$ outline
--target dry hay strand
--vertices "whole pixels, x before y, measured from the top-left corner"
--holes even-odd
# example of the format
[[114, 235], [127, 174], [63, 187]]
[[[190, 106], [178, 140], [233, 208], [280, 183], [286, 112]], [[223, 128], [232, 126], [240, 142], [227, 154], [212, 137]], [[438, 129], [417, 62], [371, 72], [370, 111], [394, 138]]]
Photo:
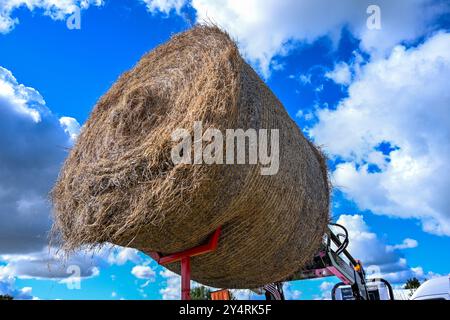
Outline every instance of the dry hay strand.
[[[202, 244], [217, 227], [223, 226], [218, 249], [213, 253], [195, 257], [191, 261], [193, 279], [206, 285], [225, 288], [253, 288], [285, 278], [307, 263], [319, 247], [328, 222], [329, 188], [325, 161], [319, 150], [306, 139], [275, 96], [249, 65], [241, 57], [234, 41], [217, 27], [201, 25], [175, 36], [168, 42], [144, 56], [133, 69], [123, 74], [106, 94], [98, 102], [63, 167], [52, 193], [54, 217], [54, 233], [64, 250], [73, 250], [81, 246], [97, 246], [107, 242], [148, 252], [157, 251], [165, 254], [177, 252]], [[224, 133], [226, 129], [280, 129], [280, 171], [274, 176], [261, 176], [259, 165], [174, 165], [171, 160], [171, 150], [174, 145], [170, 134], [180, 127], [192, 131], [194, 121], [201, 121], [204, 128], [214, 127]], [[179, 263], [173, 263], [167, 268], [180, 273]]]

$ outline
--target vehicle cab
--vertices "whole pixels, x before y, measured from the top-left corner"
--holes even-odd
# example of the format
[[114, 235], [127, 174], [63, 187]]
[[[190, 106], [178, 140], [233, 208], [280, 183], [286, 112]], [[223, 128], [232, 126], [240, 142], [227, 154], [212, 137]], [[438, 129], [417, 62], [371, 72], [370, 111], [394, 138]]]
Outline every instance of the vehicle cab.
[[423, 283], [415, 292], [412, 296], [410, 300], [450, 300], [450, 275], [448, 276], [440, 277], [431, 279]]

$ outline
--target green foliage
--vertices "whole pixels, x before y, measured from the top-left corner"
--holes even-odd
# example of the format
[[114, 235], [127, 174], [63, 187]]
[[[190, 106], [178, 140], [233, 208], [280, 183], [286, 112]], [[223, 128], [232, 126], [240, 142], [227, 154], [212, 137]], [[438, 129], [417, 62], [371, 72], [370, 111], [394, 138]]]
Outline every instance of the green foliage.
[[407, 280], [404, 288], [407, 289], [417, 289], [421, 285], [419, 280], [415, 277]]
[[0, 295], [0, 300], [13, 300], [13, 297], [8, 295]]
[[194, 288], [192, 288], [190, 293], [192, 301], [193, 300], [211, 300], [211, 291], [210, 289], [203, 286], [199, 286]]

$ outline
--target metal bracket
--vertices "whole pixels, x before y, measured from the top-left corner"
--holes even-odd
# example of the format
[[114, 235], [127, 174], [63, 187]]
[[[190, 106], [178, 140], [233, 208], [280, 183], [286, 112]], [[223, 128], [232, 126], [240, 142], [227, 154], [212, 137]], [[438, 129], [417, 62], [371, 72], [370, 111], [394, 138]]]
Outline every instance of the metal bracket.
[[201, 255], [215, 251], [217, 248], [221, 230], [219, 226], [209, 238], [208, 243], [180, 252], [164, 256], [157, 252], [152, 252], [148, 253], [159, 265], [164, 265], [176, 262], [181, 261], [181, 300], [190, 300], [190, 285], [191, 275], [190, 258], [196, 256]]

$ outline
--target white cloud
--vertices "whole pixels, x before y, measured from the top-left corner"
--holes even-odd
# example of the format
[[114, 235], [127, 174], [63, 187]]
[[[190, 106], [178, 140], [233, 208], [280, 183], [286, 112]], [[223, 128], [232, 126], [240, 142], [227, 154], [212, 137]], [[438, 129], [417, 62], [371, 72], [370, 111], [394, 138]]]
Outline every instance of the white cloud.
[[67, 134], [57, 118], [51, 112], [47, 107], [43, 98], [38, 91], [19, 83], [10, 71], [0, 66], [0, 168], [0, 227], [0, 254], [31, 252], [40, 251], [48, 242], [47, 233], [51, 225], [50, 212], [50, 206], [47, 200], [48, 194], [58, 174], [59, 169], [67, 153], [66, 149], [72, 145], [71, 136]]
[[369, 0], [356, 1], [352, 0], [333, 1], [327, 0], [312, 1], [308, 0], [249, 0], [245, 1], [233, 0], [192, 0], [191, 4], [197, 11], [197, 19], [216, 22], [238, 40], [244, 55], [252, 62], [259, 67], [264, 76], [268, 78], [275, 56], [285, 54], [292, 48], [294, 42], [311, 43], [322, 37], [328, 37], [335, 41], [339, 39], [343, 28], [347, 27], [357, 39], [361, 39], [361, 48], [366, 51], [378, 55], [386, 53], [391, 48], [402, 41], [413, 40], [427, 32], [435, 17], [449, 11], [449, 5], [442, 1], [422, 0], [381, 0], [376, 3], [381, 7], [382, 30], [368, 30], [366, 23], [369, 16], [366, 11], [369, 5], [374, 4]]
[[[154, 13], [160, 12], [169, 15], [172, 11], [182, 15], [182, 8], [188, 4], [195, 9], [198, 21], [212, 21], [217, 23], [237, 39], [244, 54], [261, 72], [267, 78], [270, 74], [270, 70], [281, 66], [273, 57], [287, 53], [299, 43], [311, 43], [326, 36], [336, 43], [343, 28], [348, 28], [355, 37], [361, 40], [361, 48], [374, 55], [383, 55], [395, 45], [405, 41], [412, 41], [425, 34], [434, 26], [433, 21], [439, 16], [449, 12], [450, 5], [443, 0], [379, 0], [377, 4], [381, 10], [381, 30], [368, 30], [366, 23], [368, 18], [367, 7], [373, 3], [369, 0], [343, 0], [339, 1], [319, 0], [312, 2], [308, 0], [248, 0], [244, 1], [234, 0], [138, 0], [146, 5], [148, 11]], [[7, 33], [20, 21], [13, 14], [17, 8], [26, 6], [31, 11], [39, 9], [52, 18], [58, 20], [64, 19], [75, 10], [76, 6], [85, 9], [92, 5], [99, 6], [104, 2], [100, 0], [0, 0], [0, 32]]]
[[[74, 273], [78, 271], [79, 270], [75, 268], [79, 267], [75, 265], [73, 266], [69, 266], [69, 269], [66, 270], [72, 273], [68, 277], [61, 279], [58, 283], [67, 285], [69, 289], [79, 287], [81, 290], [81, 282], [84, 280], [97, 277], [100, 275], [100, 269], [97, 267], [92, 267], [92, 271], [91, 275], [85, 276], [79, 276]], [[55, 278], [51, 278], [52, 280]]]
[[316, 296], [315, 299], [318, 300], [331, 300], [331, 292], [333, 287], [336, 284], [328, 281], [324, 281], [319, 285], [320, 295]]
[[76, 8], [85, 9], [92, 5], [96, 6], [100, 6], [103, 4], [103, 0], [0, 0], [0, 33], [8, 33], [19, 23], [19, 19], [13, 15], [17, 9], [24, 7], [31, 11], [42, 10], [44, 14], [55, 20], [62, 20], [75, 12]]
[[160, 292], [161, 295], [163, 300], [179, 300], [180, 298], [180, 292], [181, 280], [180, 276], [172, 272], [167, 269], [162, 270], [160, 274], [165, 280], [165, 287], [161, 288], [159, 292]]
[[117, 265], [121, 266], [127, 263], [128, 262], [132, 262], [136, 264], [141, 262], [142, 260], [140, 256], [139, 255], [139, 251], [135, 249], [129, 248], [124, 248], [116, 246], [114, 246], [107, 259], [108, 263]]
[[325, 74], [325, 77], [330, 79], [334, 81], [335, 83], [343, 85], [347, 85], [351, 83], [352, 74], [349, 65], [344, 62], [339, 62], [341, 63], [336, 64], [334, 70], [330, 71]]
[[[252, 300], [252, 296], [256, 295], [255, 294], [253, 291], [246, 289], [230, 289], [231, 294], [234, 299], [239, 300]], [[219, 289], [213, 288], [213, 291], [215, 291]]]
[[355, 201], [361, 209], [371, 210], [375, 213], [405, 218], [420, 218], [424, 230], [439, 235], [450, 235], [450, 199], [447, 194], [450, 187], [450, 115], [449, 111], [450, 95], [448, 88], [450, 81], [450, 33], [439, 33], [429, 39], [422, 45], [416, 48], [407, 49], [401, 46], [396, 47], [390, 56], [384, 59], [376, 59], [363, 66], [348, 89], [348, 98], [341, 101], [335, 110], [326, 109], [317, 112], [318, 123], [308, 131], [319, 145], [323, 145], [326, 152], [334, 159], [339, 158], [345, 162], [338, 164], [333, 174], [334, 185], [340, 189], [349, 198]]
[[415, 248], [418, 246], [418, 241], [414, 239], [407, 238], [405, 239], [401, 242], [403, 243], [390, 246], [387, 246], [387, 250], [391, 251], [395, 250], [399, 250]]
[[18, 254], [0, 255], [0, 260], [6, 263], [2, 272], [12, 277], [23, 279], [46, 279], [65, 280], [69, 279], [73, 280], [73, 272], [71, 271], [75, 266], [80, 274], [74, 275], [80, 279], [93, 277], [98, 275], [99, 271], [98, 267], [102, 265], [106, 265], [101, 257], [92, 254], [92, 252], [82, 251], [66, 256], [55, 249], [50, 249], [46, 248], [41, 251], [27, 254]]
[[80, 124], [78, 122], [75, 118], [69, 117], [61, 117], [59, 120], [60, 124], [63, 128], [66, 133], [70, 136], [72, 142], [75, 142], [81, 130]]
[[[113, 265], [121, 266], [128, 262], [137, 263], [145, 263], [132, 269], [132, 273], [139, 278], [154, 281], [155, 277], [155, 272], [145, 265], [151, 261], [149, 260], [144, 261], [138, 254], [138, 250], [120, 247], [118, 246], [108, 245], [98, 249], [81, 249], [70, 254], [62, 252], [55, 248], [46, 248], [40, 251], [23, 254], [6, 254], [0, 255], [0, 261], [5, 264], [2, 269], [3, 275], [7, 275], [12, 278], [46, 280], [55, 280], [63, 284], [71, 284], [75, 281], [82, 281], [86, 279], [97, 277], [100, 273], [101, 268]], [[110, 279], [115, 280], [116, 276], [112, 275]]]
[[414, 277], [421, 279], [428, 278], [435, 275], [431, 272], [425, 273], [420, 266], [411, 268], [405, 259], [396, 251], [391, 250], [389, 246], [377, 237], [375, 233], [371, 232], [362, 215], [341, 215], [338, 220], [337, 223], [346, 227], [349, 233], [349, 243], [348, 250], [355, 259], [361, 260], [368, 276], [371, 277], [381, 277], [395, 284], [404, 284], [407, 279]]
[[17, 300], [25, 300], [38, 299], [32, 296], [32, 287], [26, 287], [19, 289], [16, 288], [15, 279], [14, 277], [10, 276], [8, 272], [5, 267], [0, 265], [0, 295], [7, 295], [13, 297]]
[[57, 280], [61, 284], [73, 284], [89, 278], [97, 277], [100, 273], [99, 266], [103, 265], [102, 260], [98, 257], [92, 256], [92, 252], [80, 252], [66, 257], [59, 253], [54, 249], [47, 249], [40, 252], [29, 254], [0, 255], [0, 261], [3, 263], [0, 266], [0, 295], [8, 295], [12, 296], [16, 299], [39, 299], [32, 295], [32, 287], [25, 287], [21, 289], [16, 288], [16, 279], [22, 279], [49, 280]]
[[292, 288], [292, 284], [288, 282], [285, 282], [283, 285], [283, 289], [284, 295], [286, 300], [299, 300], [301, 297], [302, 293], [300, 290], [294, 289]]
[[154, 13], [159, 12], [168, 15], [172, 12], [170, 11], [174, 11], [179, 14], [182, 8], [187, 2], [187, 0], [141, 0], [139, 1], [143, 1], [146, 5], [148, 11]]
[[146, 265], [139, 265], [133, 267], [131, 273], [136, 277], [140, 279], [153, 280], [155, 279], [155, 273], [153, 269], [150, 266]]
[[136, 263], [142, 262], [137, 251], [133, 249], [109, 246], [93, 251], [80, 250], [68, 256], [59, 253], [53, 248], [48, 249], [48, 233], [51, 227], [50, 206], [47, 199], [49, 191], [57, 177], [61, 165], [67, 153], [67, 148], [71, 147], [79, 126], [75, 119], [67, 117], [57, 118], [47, 107], [43, 98], [38, 91], [19, 83], [8, 69], [0, 67], [0, 140], [0, 198], [0, 262], [2, 266], [2, 273], [12, 279], [18, 278], [29, 279], [56, 279], [64, 283], [71, 275], [67, 268], [74, 265], [80, 269], [79, 279], [98, 276], [99, 267], [113, 264], [122, 265], [129, 261]]
[[[14, 289], [15, 278], [28, 279], [55, 279], [62, 283], [94, 277], [99, 274], [99, 267], [109, 264], [125, 264], [128, 260], [136, 263], [140, 261], [137, 252], [132, 249], [114, 247], [95, 252], [78, 252], [67, 257], [57, 254], [54, 249], [48, 249], [48, 232], [51, 226], [50, 207], [47, 196], [56, 178], [62, 163], [67, 153], [66, 149], [72, 145], [79, 127], [75, 119], [66, 117], [59, 119], [48, 109], [43, 98], [38, 91], [19, 83], [9, 70], [0, 67], [0, 139], [0, 191], [0, 253], [1, 269], [0, 290], [4, 293], [12, 294], [19, 298], [31, 298], [29, 290], [22, 291]], [[74, 279], [68, 271], [70, 265], [79, 268], [80, 274]]]
[[322, 291], [328, 291], [332, 289], [334, 285], [335, 284], [327, 281], [325, 281], [320, 284], [319, 289]]
[[318, 289], [319, 293], [313, 295], [313, 299], [316, 300], [331, 300], [331, 293], [333, 286], [334, 288], [335, 283], [325, 280], [315, 279], [310, 281], [315, 282], [320, 282], [317, 289]]
[[28, 118], [35, 123], [39, 123], [41, 120], [41, 111], [45, 111], [46, 109], [39, 107], [44, 104], [43, 99], [35, 89], [19, 84], [10, 71], [0, 66], [0, 103], [7, 104], [11, 111], [20, 116]]

